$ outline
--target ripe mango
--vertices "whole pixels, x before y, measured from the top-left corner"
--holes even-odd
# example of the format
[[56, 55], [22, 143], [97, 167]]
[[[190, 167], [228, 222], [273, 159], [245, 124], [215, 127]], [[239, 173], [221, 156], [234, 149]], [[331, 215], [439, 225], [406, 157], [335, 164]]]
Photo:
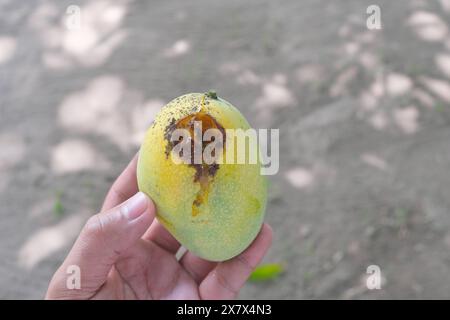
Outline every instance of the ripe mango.
[[[213, 92], [187, 94], [174, 99], [161, 109], [146, 134], [140, 150], [137, 168], [137, 178], [139, 189], [153, 199], [157, 209], [157, 218], [174, 237], [186, 248], [198, 256], [211, 261], [222, 261], [230, 259], [245, 250], [254, 239], [261, 228], [265, 212], [267, 193], [267, 182], [265, 176], [260, 174], [260, 159], [253, 164], [248, 161], [248, 153], [249, 149], [245, 149], [247, 162], [239, 164], [224, 162], [207, 164], [203, 162], [197, 164], [175, 163], [169, 154], [174, 147], [174, 143], [169, 137], [175, 128], [187, 129], [192, 135], [192, 126], [193, 120], [202, 122], [202, 133], [209, 129], [219, 129], [227, 140], [226, 129], [250, 129], [249, 124], [241, 113], [228, 102], [220, 98]], [[221, 160], [227, 155], [227, 144], [225, 140], [221, 147]], [[235, 157], [240, 152], [235, 145]]]

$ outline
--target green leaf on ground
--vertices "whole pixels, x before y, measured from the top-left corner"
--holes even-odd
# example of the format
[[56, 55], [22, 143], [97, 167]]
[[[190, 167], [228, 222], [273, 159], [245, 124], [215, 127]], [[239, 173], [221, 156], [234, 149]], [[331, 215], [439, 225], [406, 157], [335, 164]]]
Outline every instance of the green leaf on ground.
[[278, 277], [284, 272], [284, 268], [283, 265], [276, 263], [271, 263], [269, 264], [263, 264], [259, 266], [254, 270], [250, 276], [249, 281], [258, 282], [272, 280]]
[[53, 210], [56, 216], [60, 217], [61, 216], [64, 214], [64, 206], [63, 206], [61, 198], [62, 198], [62, 192], [58, 192], [56, 195], [56, 197], [54, 205]]

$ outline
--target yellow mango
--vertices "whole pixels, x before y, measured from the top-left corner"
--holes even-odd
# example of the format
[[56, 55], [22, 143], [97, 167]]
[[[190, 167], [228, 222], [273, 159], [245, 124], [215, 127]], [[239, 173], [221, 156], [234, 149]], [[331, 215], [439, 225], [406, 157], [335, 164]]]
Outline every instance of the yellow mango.
[[[222, 261], [230, 259], [245, 250], [254, 239], [261, 228], [265, 212], [267, 193], [266, 177], [260, 174], [260, 163], [259, 156], [255, 164], [249, 162], [249, 148], [244, 149], [246, 162], [239, 164], [226, 162], [226, 155], [234, 149], [234, 161], [242, 150], [237, 150], [237, 143], [227, 151], [231, 138], [226, 135], [227, 129], [239, 129], [248, 130], [250, 126], [242, 114], [228, 102], [220, 98], [214, 92], [186, 94], [173, 100], [161, 109], [146, 134], [140, 150], [137, 169], [138, 188], [153, 200], [157, 209], [157, 218], [172, 235], [185, 247], [199, 257], [213, 261]], [[173, 162], [172, 152], [176, 143], [170, 141], [171, 133], [176, 129], [187, 129], [193, 137], [192, 121], [200, 121], [202, 125], [202, 133], [211, 128], [220, 130], [225, 138], [222, 147], [217, 149], [221, 152], [216, 163], [189, 164]]]

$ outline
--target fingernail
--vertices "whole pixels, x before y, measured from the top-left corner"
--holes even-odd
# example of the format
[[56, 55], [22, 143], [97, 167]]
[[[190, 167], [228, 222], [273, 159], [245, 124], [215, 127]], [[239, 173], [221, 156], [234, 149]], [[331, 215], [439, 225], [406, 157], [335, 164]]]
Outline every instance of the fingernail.
[[121, 208], [121, 212], [126, 216], [128, 220], [133, 220], [137, 218], [143, 214], [146, 210], [148, 205], [148, 200], [146, 196], [146, 195], [141, 192], [138, 192], [124, 203]]

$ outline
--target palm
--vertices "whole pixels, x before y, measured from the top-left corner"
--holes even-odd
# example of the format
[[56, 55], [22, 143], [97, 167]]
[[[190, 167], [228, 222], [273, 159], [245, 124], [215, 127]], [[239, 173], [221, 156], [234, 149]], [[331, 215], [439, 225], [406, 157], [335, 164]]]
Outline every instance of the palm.
[[151, 241], [141, 239], [136, 245], [125, 252], [111, 271], [105, 284], [93, 298], [110, 299], [199, 299], [198, 284], [184, 267], [180, 264], [172, 253], [167, 251]]

